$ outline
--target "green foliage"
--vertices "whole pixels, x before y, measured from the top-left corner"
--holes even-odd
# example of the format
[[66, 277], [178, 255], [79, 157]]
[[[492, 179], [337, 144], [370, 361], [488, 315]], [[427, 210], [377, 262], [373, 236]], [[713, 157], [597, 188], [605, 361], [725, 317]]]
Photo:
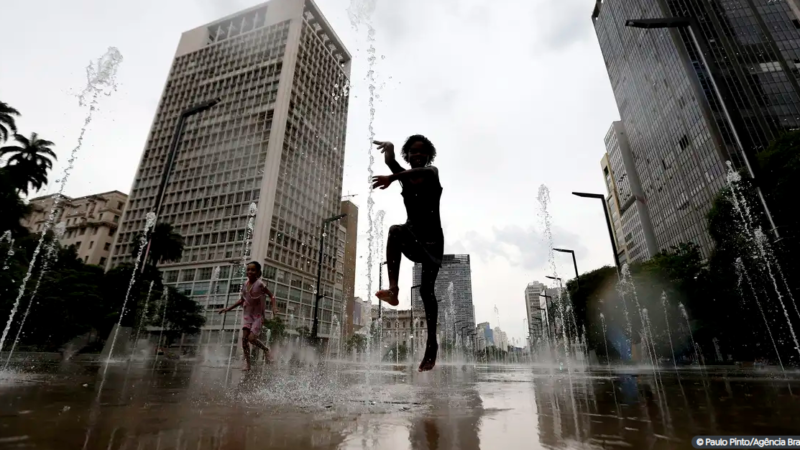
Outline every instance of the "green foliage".
[[23, 202], [20, 196], [7, 168], [0, 168], [0, 211], [3, 211], [0, 215], [0, 233], [10, 230], [15, 237], [18, 238], [28, 234], [27, 230], [20, 224], [21, 219], [25, 217], [30, 212], [31, 208]]
[[397, 345], [391, 345], [385, 351], [383, 356], [383, 360], [387, 362], [404, 361], [410, 356], [409, 349], [405, 344], [401, 344]]
[[[148, 264], [154, 266], [159, 263], [176, 262], [181, 260], [184, 247], [184, 241], [182, 236], [174, 231], [172, 224], [166, 223], [157, 223], [150, 237], [151, 241], [148, 259]], [[131, 243], [131, 257], [135, 259], [139, 256], [141, 238], [143, 233], [139, 232], [133, 236]]]
[[52, 167], [52, 161], [56, 156], [52, 149], [55, 143], [40, 138], [37, 133], [32, 133], [30, 139], [20, 134], [14, 134], [14, 138], [20, 145], [13, 145], [0, 148], [0, 158], [10, 155], [4, 168], [6, 175], [17, 190], [28, 195], [30, 186], [37, 191], [46, 185], [48, 180], [47, 173]]
[[302, 327], [297, 327], [295, 330], [299, 336], [301, 340], [302, 341], [306, 341], [310, 338], [311, 334], [311, 332], [307, 326], [300, 326]]
[[[180, 338], [181, 334], [191, 335], [199, 333], [201, 328], [205, 323], [205, 318], [203, 314], [202, 308], [198, 303], [174, 288], [169, 287], [168, 298], [165, 315], [166, 317], [164, 334], [168, 346]], [[161, 326], [160, 319], [156, 326]], [[164, 309], [160, 308], [158, 313]]]
[[263, 328], [270, 330], [270, 338], [271, 342], [282, 342], [286, 336], [286, 332], [285, 325], [280, 317], [274, 317], [273, 319], [267, 320], [263, 323]]
[[5, 102], [0, 101], [0, 142], [7, 141], [10, 135], [17, 132], [15, 117], [19, 117], [20, 113]]
[[359, 334], [354, 334], [347, 339], [345, 344], [346, 352], [349, 354], [353, 352], [364, 353], [367, 348], [367, 337], [363, 335]]

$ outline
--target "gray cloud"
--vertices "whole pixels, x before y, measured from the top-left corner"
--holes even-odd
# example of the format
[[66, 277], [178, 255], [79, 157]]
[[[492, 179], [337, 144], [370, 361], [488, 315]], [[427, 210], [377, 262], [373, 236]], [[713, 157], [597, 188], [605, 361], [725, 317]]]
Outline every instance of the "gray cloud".
[[[493, 228], [491, 235], [487, 237], [474, 231], [467, 232], [463, 237], [448, 248], [455, 253], [465, 253], [477, 256], [487, 262], [495, 258], [505, 259], [510, 265], [530, 271], [541, 270], [548, 262], [548, 248], [542, 232], [531, 226], [525, 227], [514, 225]], [[557, 227], [553, 232], [554, 244], [572, 249], [578, 254], [587, 251], [576, 234]]]
[[556, 51], [565, 49], [577, 43], [585, 41], [593, 36], [590, 17], [595, 0], [560, 0], [558, 1], [541, 2], [532, 17], [535, 17], [535, 27], [540, 30], [534, 41], [534, 51]]

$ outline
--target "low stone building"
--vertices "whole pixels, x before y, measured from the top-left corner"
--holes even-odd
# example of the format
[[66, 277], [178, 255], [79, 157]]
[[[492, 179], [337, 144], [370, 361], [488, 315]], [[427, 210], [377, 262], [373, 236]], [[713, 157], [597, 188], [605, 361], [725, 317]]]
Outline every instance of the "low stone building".
[[[99, 265], [105, 267], [109, 257], [114, 236], [118, 228], [119, 221], [128, 198], [127, 194], [117, 191], [112, 191], [76, 198], [63, 196], [55, 213], [54, 224], [63, 222], [67, 228], [60, 242], [61, 246], [75, 246], [79, 257], [87, 264]], [[33, 211], [20, 223], [33, 233], [39, 233], [43, 231], [58, 194], [54, 194], [35, 198], [29, 201]]]

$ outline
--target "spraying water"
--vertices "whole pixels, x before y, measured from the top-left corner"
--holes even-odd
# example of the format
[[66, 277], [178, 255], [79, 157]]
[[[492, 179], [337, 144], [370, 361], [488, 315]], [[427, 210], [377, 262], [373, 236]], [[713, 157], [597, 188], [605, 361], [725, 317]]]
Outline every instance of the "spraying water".
[[59, 185], [58, 193], [54, 195], [54, 201], [43, 228], [37, 245], [32, 255], [28, 270], [20, 285], [18, 295], [13, 305], [6, 325], [0, 338], [0, 351], [2, 351], [4, 344], [20, 302], [31, 276], [44, 243], [45, 237], [52, 227], [58, 210], [64, 198], [63, 192], [72, 170], [78, 153], [82, 146], [85, 134], [96, 110], [101, 95], [110, 96], [116, 89], [116, 75], [118, 67], [122, 60], [122, 54], [114, 47], [110, 47], [105, 54], [95, 61], [90, 63], [86, 68], [87, 84], [79, 97], [79, 107], [88, 106], [88, 111], [78, 138], [77, 144], [72, 150], [61, 178], [57, 181]]
[[[368, 183], [370, 187], [367, 200], [368, 237], [367, 270], [367, 295], [372, 296], [373, 268], [374, 262], [373, 257], [375, 250], [375, 224], [374, 207], [375, 203], [373, 197], [372, 178], [374, 174], [373, 168], [375, 160], [373, 152], [373, 142], [375, 138], [374, 126], [376, 93], [376, 77], [375, 66], [376, 60], [375, 31], [372, 25], [372, 17], [376, 7], [376, 0], [351, 0], [347, 11], [350, 22], [354, 29], [358, 30], [359, 25], [365, 25], [367, 29], [368, 53], [368, 71], [366, 75], [366, 80], [368, 84], [369, 94], [368, 150], [369, 161], [368, 166]], [[372, 318], [369, 317], [366, 326], [371, 327]], [[371, 333], [367, 334], [367, 339], [371, 340]]]
[[603, 332], [603, 338], [606, 356], [607, 362], [607, 366], [610, 371], [610, 360], [607, 343], [608, 339], [607, 336], [607, 332], [605, 320], [604, 315], [603, 313], [600, 313], [601, 324]]
[[784, 315], [785, 316], [794, 345], [794, 349], [800, 354], [800, 345], [785, 304], [782, 293], [778, 286], [776, 278], [772, 270], [772, 265], [769, 261], [766, 251], [766, 237], [761, 228], [756, 228], [754, 231], [754, 237], [759, 253], [766, 263], [766, 268]]
[[145, 228], [139, 239], [139, 250], [134, 265], [133, 271], [122, 307], [117, 325], [114, 332], [104, 370], [104, 375], [113, 356], [114, 349], [121, 325], [123, 319], [126, 311], [127, 303], [136, 280], [136, 276], [138, 272], [138, 268], [146, 245], [147, 245], [147, 236], [150, 230], [154, 227], [156, 220], [156, 216], [154, 212], [149, 212], [146, 216]]
[[677, 370], [677, 366], [675, 354], [671, 335], [671, 331], [669, 323], [669, 319], [667, 307], [667, 297], [666, 293], [662, 291], [661, 301], [665, 316], [665, 320], [668, 336], [673, 363], [675, 369]]
[[[250, 249], [252, 242], [253, 232], [255, 224], [255, 217], [257, 213], [257, 204], [252, 202], [249, 206], [247, 227], [245, 232], [244, 239], [245, 239], [243, 252], [240, 269], [240, 277], [243, 277], [242, 282], [244, 285], [246, 274], [246, 268], [250, 255]], [[227, 371], [229, 373], [235, 347], [235, 339], [236, 333], [234, 330], [229, 354], [228, 365]], [[226, 383], [227, 381], [227, 372], [226, 374]]]
[[[551, 201], [549, 190], [546, 185], [541, 185], [538, 191], [537, 197], [540, 209], [540, 217], [544, 226], [544, 237], [547, 249], [550, 268], [554, 278], [558, 279], [557, 268], [555, 263], [554, 246], [552, 232], [552, 219], [549, 210], [549, 205]], [[559, 313], [561, 317], [562, 331], [564, 343], [565, 359], [567, 365], [569, 385], [574, 424], [578, 439], [580, 439], [580, 431], [577, 408], [574, 395], [573, 383], [568, 340], [566, 332], [566, 324], [564, 312], [564, 301], [561, 294], [559, 297]]]
[[[744, 231], [747, 238], [754, 244], [757, 251], [757, 257], [763, 262], [786, 319], [794, 345], [794, 349], [800, 354], [800, 345], [785, 304], [783, 294], [779, 286], [774, 272], [777, 271], [787, 289], [788, 295], [796, 313], [800, 318], [800, 312], [792, 296], [779, 265], [775, 259], [767, 238], [760, 227], [755, 225], [751, 210], [744, 195], [741, 190], [741, 175], [733, 169], [732, 163], [728, 161], [728, 171], [726, 179], [730, 188], [730, 200], [739, 216], [740, 226]], [[775, 265], [776, 270], [772, 271]]]
[[153, 369], [155, 369], [156, 365], [158, 359], [159, 349], [162, 344], [163, 333], [165, 328], [166, 322], [166, 311], [168, 303], [169, 289], [164, 289], [163, 296], [163, 304], [161, 316], [162, 314], [162, 321], [159, 333], [159, 337], [156, 346], [156, 348]]
[[58, 243], [64, 236], [66, 229], [66, 223], [60, 222], [55, 228], [53, 238], [47, 246], [38, 278], [30, 299], [16, 334], [14, 342], [9, 352], [4, 368], [5, 369], [8, 365], [19, 342], [26, 321], [31, 309], [35, 302], [36, 297], [43, 278], [50, 266], [57, 258], [56, 251], [58, 247]]
[[148, 310], [149, 302], [154, 284], [152, 280], [149, 286], [147, 295], [145, 299], [145, 303], [143, 309], [138, 325], [137, 329], [133, 343], [133, 348], [131, 354], [132, 358], [135, 352], [138, 345], [141, 329], [146, 320]]
[[0, 236], [0, 244], [5, 241], [8, 242], [9, 249], [6, 254], [6, 258], [4, 259], [3, 266], [3, 270], [8, 270], [8, 261], [14, 254], [13, 246], [15, 241], [12, 236], [11, 232], [10, 230], [4, 232], [2, 236]]
[[679, 302], [679, 309], [686, 323], [687, 329], [689, 333], [693, 348], [695, 352], [695, 356], [698, 364], [702, 365], [700, 354], [698, 351], [698, 347], [694, 339], [693, 334], [687, 312], [683, 304]]
[[785, 376], [785, 369], [775, 340], [771, 330], [771, 327], [767, 319], [760, 301], [750, 280], [741, 257], [736, 259], [735, 264], [737, 275], [737, 283], [740, 294], [744, 298], [741, 285], [743, 280], [746, 281], [749, 287], [753, 298], [757, 305], [765, 325], [767, 332], [776, 354], [779, 363]]

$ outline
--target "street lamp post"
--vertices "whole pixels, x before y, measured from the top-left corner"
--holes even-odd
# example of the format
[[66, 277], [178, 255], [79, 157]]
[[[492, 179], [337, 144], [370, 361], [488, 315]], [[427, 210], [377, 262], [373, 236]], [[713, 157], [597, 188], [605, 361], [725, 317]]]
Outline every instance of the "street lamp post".
[[413, 340], [415, 336], [414, 329], [414, 318], [413, 295], [413, 290], [416, 288], [420, 288], [422, 284], [419, 284], [411, 286], [410, 291], [410, 295], [411, 309], [410, 307], [411, 315], [411, 329], [412, 349], [411, 347], [412, 353], [412, 359], [414, 356], [415, 344]]
[[[379, 291], [383, 290], [382, 289], [382, 267], [388, 263], [384, 261], [379, 263]], [[380, 320], [382, 317], [382, 301], [379, 301], [378, 306], [378, 319]]]
[[[671, 17], [667, 18], [637, 19], [630, 19], [624, 24], [628, 27], [646, 29], [679, 28], [687, 30], [697, 51], [702, 64], [708, 69], [709, 79], [715, 94], [719, 101], [723, 113], [742, 156], [751, 179], [756, 180], [754, 169], [750, 162], [746, 149], [742, 143], [733, 120], [728, 109], [725, 96], [723, 96], [714, 74], [719, 73], [713, 60], [706, 58], [705, 53], [711, 54], [707, 42], [700, 29], [698, 21], [695, 17]], [[758, 196], [776, 238], [780, 238], [778, 231], [761, 190], [756, 181], [755, 185]]]
[[[182, 111], [180, 115], [168, 150], [167, 161], [162, 176], [156, 198], [156, 203], [154, 206], [154, 210], [157, 220], [160, 214], [167, 184], [177, 152], [179, 142], [184, 130], [187, 119], [192, 116], [198, 114], [211, 108], [220, 102], [220, 99], [216, 98], [192, 106]], [[143, 274], [149, 254], [152, 241], [152, 234], [154, 227], [148, 233], [148, 244], [142, 262], [142, 272]]]
[[576, 192], [571, 193], [579, 197], [599, 199], [603, 204], [603, 209], [605, 216], [606, 222], [614, 256], [614, 260], [618, 271], [618, 274], [621, 273], [621, 269], [619, 261], [618, 252], [615, 238], [614, 237], [613, 230], [608, 210], [608, 207], [605, 196], [601, 194], [586, 193]]
[[579, 274], [577, 266], [575, 253], [573, 250], [557, 248], [552, 249], [558, 252], [566, 253], [570, 253], [572, 256], [574, 266], [576, 287], [578, 286], [579, 280], [578, 282]]
[[318, 265], [316, 288], [315, 303], [313, 317], [312, 334], [312, 339], [316, 342], [318, 335], [318, 312], [320, 299], [325, 296], [321, 292], [321, 272], [323, 256], [323, 251], [325, 232], [326, 226], [330, 223], [341, 219], [347, 216], [347, 214], [339, 214], [339, 215], [328, 218], [323, 221], [320, 234]]

